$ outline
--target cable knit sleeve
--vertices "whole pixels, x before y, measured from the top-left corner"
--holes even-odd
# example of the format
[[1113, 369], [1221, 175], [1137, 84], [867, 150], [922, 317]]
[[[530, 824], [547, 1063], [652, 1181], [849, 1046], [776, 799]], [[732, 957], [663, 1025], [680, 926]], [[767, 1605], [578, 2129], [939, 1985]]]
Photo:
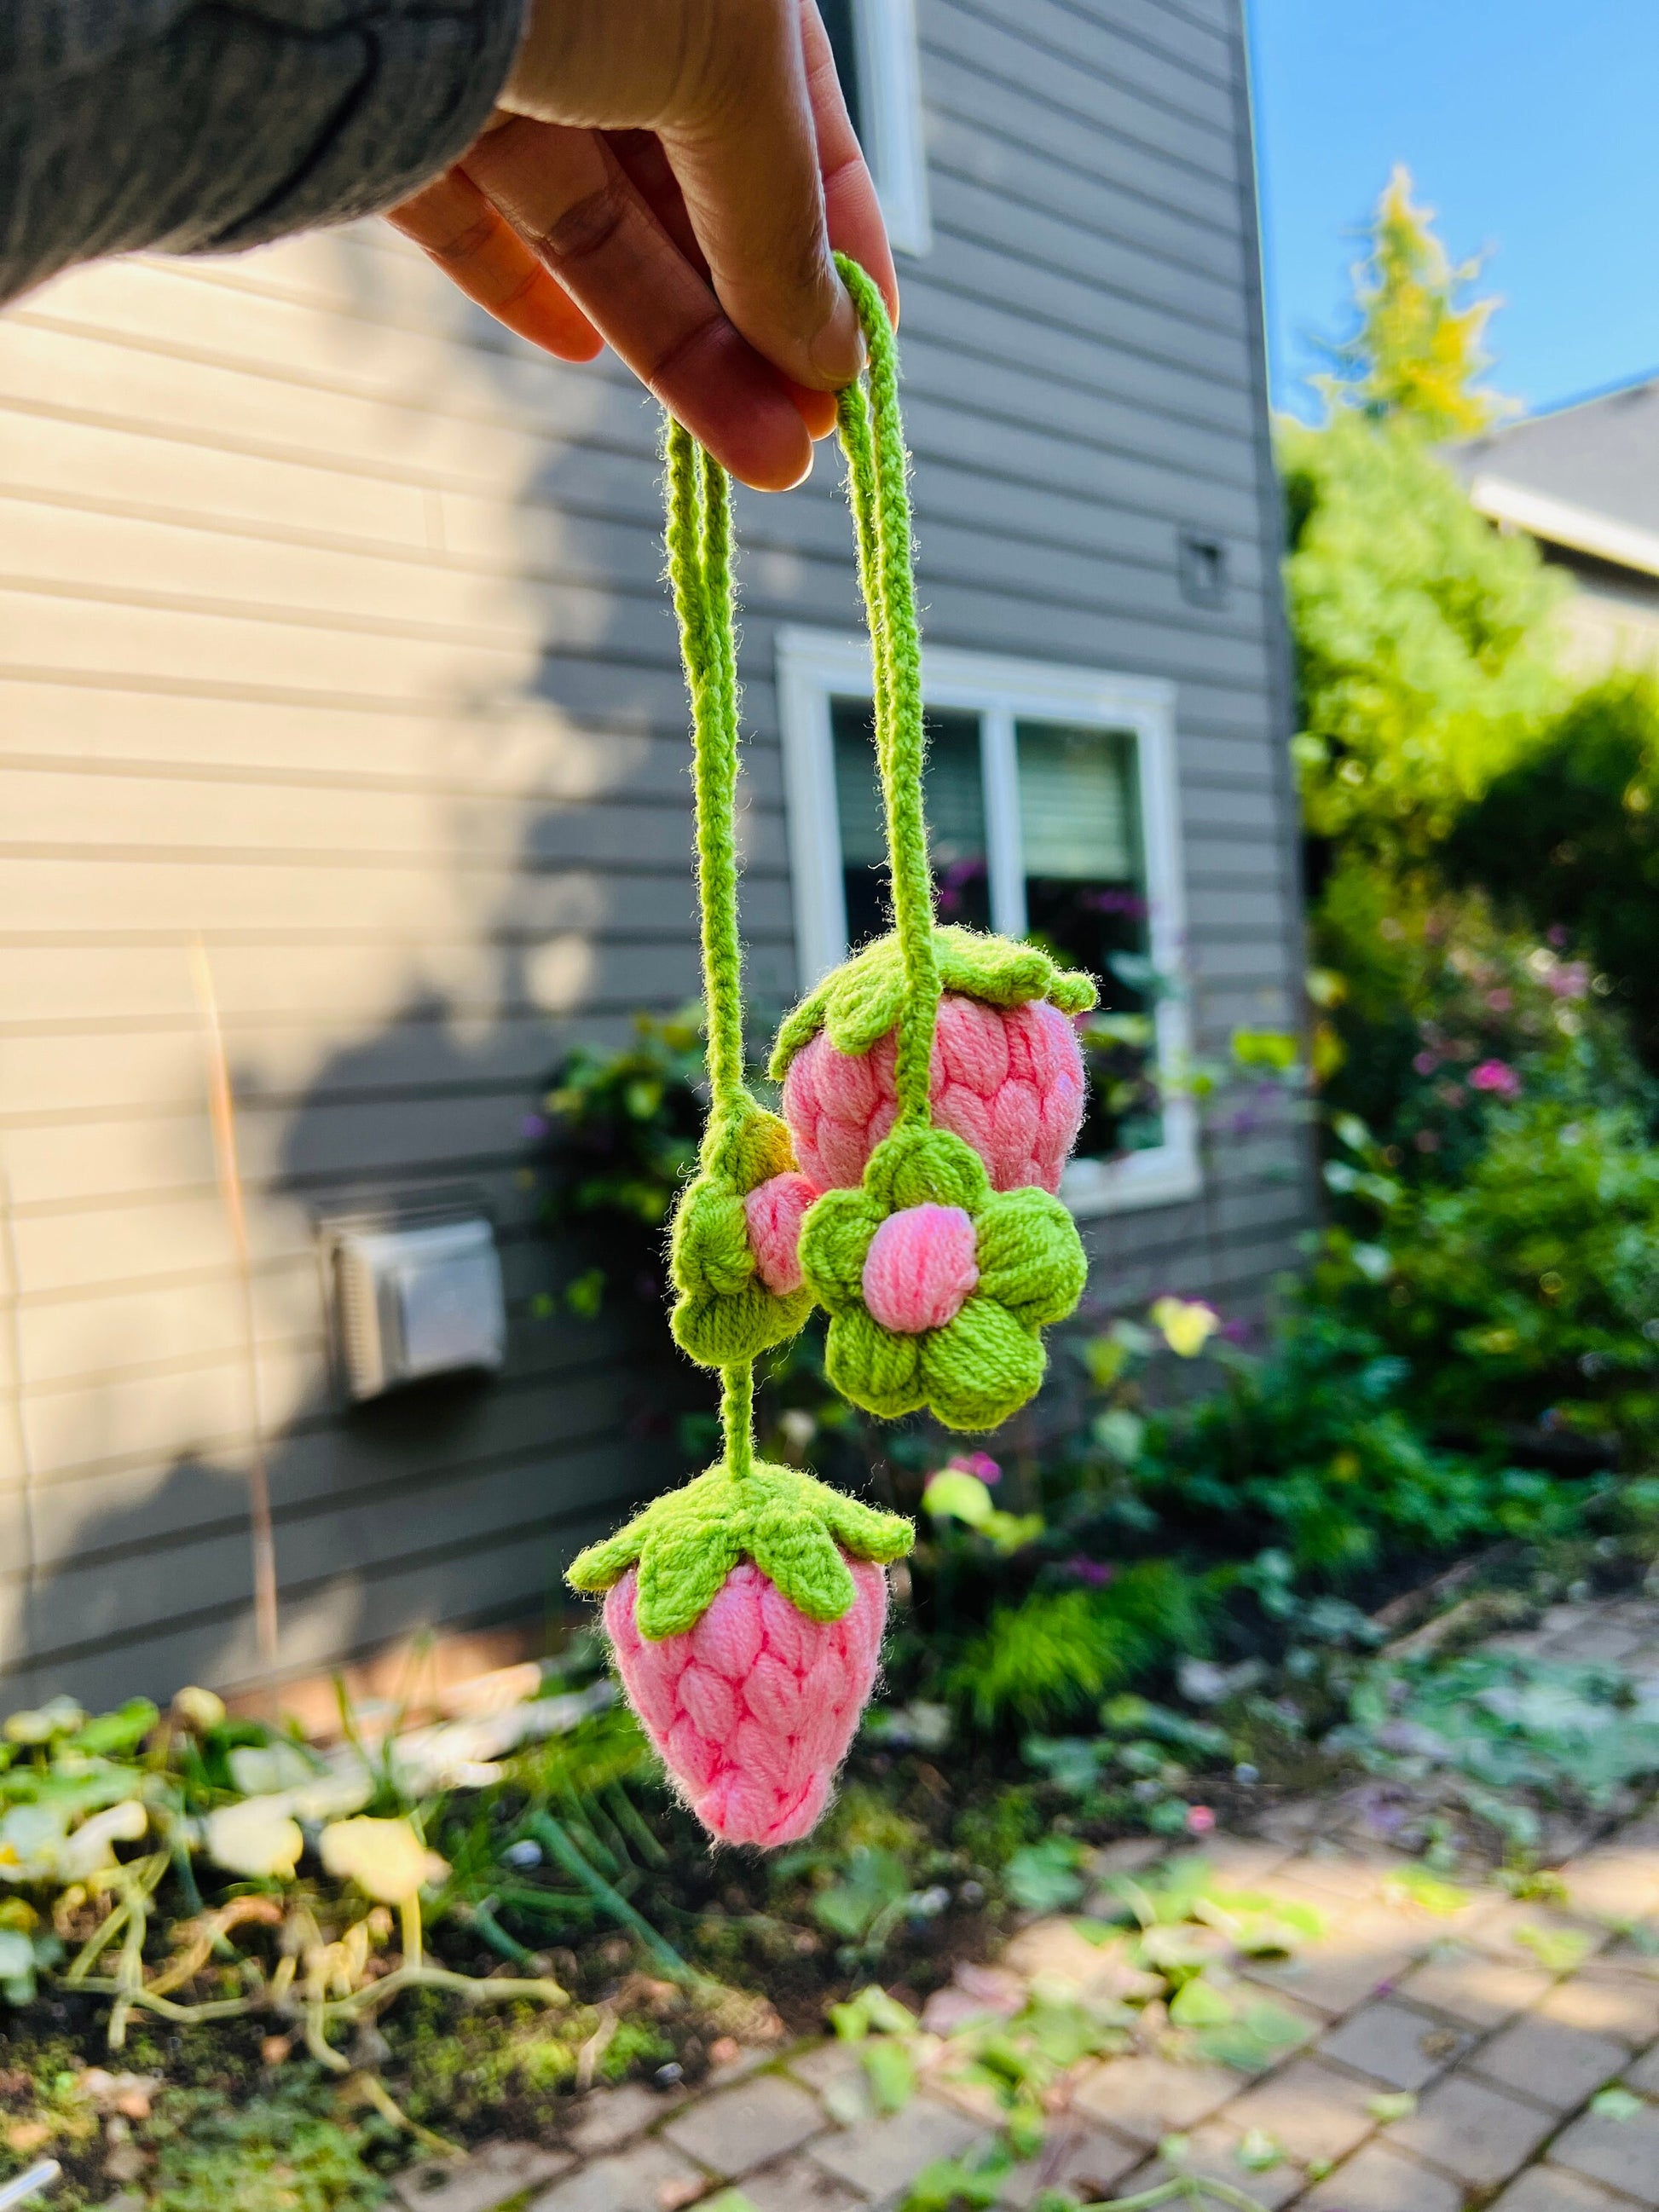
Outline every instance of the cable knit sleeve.
[[386, 209], [459, 156], [483, 127], [513, 61], [526, 0], [0, 0], [0, 301], [78, 261], [143, 249], [188, 254], [230, 250]]

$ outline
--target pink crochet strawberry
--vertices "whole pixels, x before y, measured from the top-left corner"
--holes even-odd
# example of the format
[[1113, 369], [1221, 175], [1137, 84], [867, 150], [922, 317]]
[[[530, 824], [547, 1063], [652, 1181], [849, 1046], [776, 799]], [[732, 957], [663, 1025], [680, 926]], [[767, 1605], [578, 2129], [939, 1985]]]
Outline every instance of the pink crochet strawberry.
[[885, 1571], [866, 1560], [848, 1560], [856, 1594], [852, 1607], [837, 1621], [818, 1622], [801, 1612], [750, 1561], [738, 1565], [692, 1630], [653, 1643], [641, 1635], [636, 1619], [637, 1571], [632, 1569], [606, 1595], [604, 1619], [627, 1693], [654, 1746], [699, 1820], [721, 1841], [772, 1848], [800, 1839], [817, 1823], [874, 1680], [888, 1602]]
[[886, 1611], [885, 1564], [908, 1551], [914, 1534], [908, 1520], [862, 1505], [797, 1469], [755, 1461], [736, 1474], [726, 1462], [653, 1504], [614, 1537], [582, 1553], [568, 1573], [574, 1588], [605, 1591], [605, 1620], [625, 1691], [672, 1779], [697, 1817], [721, 1840], [775, 1847], [805, 1836], [819, 1818], [873, 1684]]
[[[1055, 1193], [1085, 1111], [1087, 1083], [1072, 1016], [1094, 1005], [1096, 994], [1090, 978], [1059, 969], [1040, 948], [946, 927], [934, 932], [943, 988], [933, 1045], [930, 1099], [933, 1125], [960, 1136], [978, 1153], [996, 1192], [1033, 1187]], [[894, 938], [874, 942], [823, 982], [783, 1025], [771, 1071], [783, 1084], [783, 1109], [801, 1173], [818, 1190], [854, 1188], [896, 1118], [894, 1032], [902, 1002], [903, 975]]]

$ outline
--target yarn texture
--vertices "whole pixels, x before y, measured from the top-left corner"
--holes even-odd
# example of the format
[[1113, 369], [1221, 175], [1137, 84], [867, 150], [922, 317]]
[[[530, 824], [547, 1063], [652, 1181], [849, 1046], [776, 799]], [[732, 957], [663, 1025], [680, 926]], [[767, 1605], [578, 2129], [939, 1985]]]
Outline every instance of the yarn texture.
[[[1036, 1394], [1046, 1366], [1040, 1330], [1073, 1310], [1084, 1288], [1087, 1264], [1072, 1215], [1058, 1200], [1038, 1187], [995, 1193], [975, 1152], [950, 1131], [911, 1127], [896, 1131], [878, 1147], [857, 1188], [830, 1190], [814, 1204], [803, 1225], [799, 1255], [805, 1279], [830, 1314], [825, 1371], [837, 1390], [884, 1419], [926, 1409], [949, 1428], [972, 1432], [995, 1427]], [[911, 1327], [946, 1282], [957, 1295], [933, 1304], [943, 1321]], [[972, 1262], [965, 1264], [964, 1222], [972, 1237]]]
[[607, 1594], [603, 1615], [623, 1684], [648, 1735], [696, 1817], [722, 1841], [773, 1848], [798, 1840], [817, 1824], [874, 1682], [888, 1601], [885, 1577], [879, 1567], [856, 1558], [846, 1563], [854, 1601], [833, 1621], [804, 1617], [754, 1564], [738, 1564], [690, 1630], [658, 1640], [647, 1639], [637, 1626], [637, 1577], [631, 1569]]
[[[1086, 1077], [1073, 1021], [1051, 1004], [1036, 999], [1005, 1008], [947, 990], [940, 1002], [931, 1060], [930, 1104], [933, 1123], [959, 1135], [979, 1153], [996, 1190], [1036, 1185], [1055, 1194], [1086, 1109]], [[812, 1036], [789, 1063], [782, 1108], [804, 1175], [820, 1189], [850, 1186], [860, 1179], [872, 1151], [897, 1120], [894, 1032], [890, 1031], [862, 1055], [838, 1052], [826, 1030]]]

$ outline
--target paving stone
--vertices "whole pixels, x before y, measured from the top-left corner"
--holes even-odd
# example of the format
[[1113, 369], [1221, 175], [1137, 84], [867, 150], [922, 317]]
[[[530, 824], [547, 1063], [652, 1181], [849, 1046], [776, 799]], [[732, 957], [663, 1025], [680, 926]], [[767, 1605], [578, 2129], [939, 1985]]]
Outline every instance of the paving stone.
[[1397, 2090], [1420, 2091], [1464, 2053], [1472, 2039], [1467, 2031], [1448, 2027], [1444, 2021], [1390, 1998], [1365, 2007], [1322, 2039], [1320, 2053]]
[[1659, 1911], [1659, 1850], [1631, 1846], [1616, 1840], [1559, 1869], [1575, 1911], [1613, 1921], [1631, 1922]]
[[533, 2199], [528, 2212], [663, 2212], [665, 2205], [678, 2206], [694, 2202], [709, 2188], [708, 2177], [665, 2144], [648, 2140], [623, 2153], [595, 2160]]
[[741, 2193], [758, 2212], [866, 2212], [867, 2200], [805, 2157], [793, 2156], [743, 2176]]
[[1533, 2007], [1550, 1993], [1552, 1978], [1534, 1966], [1523, 1966], [1472, 1951], [1449, 1951], [1415, 1968], [1401, 1982], [1399, 1994], [1475, 2027], [1491, 2027]]
[[1490, 2209], [1490, 2212], [1632, 2212], [1628, 2199], [1613, 2197], [1605, 2191], [1551, 2164], [1530, 2167]]
[[1063, 2188], [1085, 2199], [1104, 2198], [1115, 2193], [1117, 2183], [1145, 2159], [1145, 2148], [1102, 2129], [1054, 2124], [1043, 2154], [1017, 2166], [1005, 2185], [998, 2203], [1022, 2212], [1032, 2203], [1042, 2187]]
[[1527, 2096], [1558, 2112], [1572, 2111], [1625, 2068], [1629, 2059], [1625, 2045], [1539, 2015], [1516, 2021], [1481, 2048], [1474, 2063], [1482, 2075]]
[[981, 2128], [954, 2108], [930, 2097], [920, 2097], [889, 2119], [817, 2139], [806, 2155], [812, 2161], [866, 2197], [880, 2199], [899, 2190], [932, 2160], [957, 2155], [984, 2132]]
[[1365, 2146], [1302, 2201], [1310, 2212], [1461, 2212], [1465, 2196], [1461, 2186], [1384, 2144], [1375, 2143]]
[[1587, 2113], [1573, 2123], [1552, 2147], [1552, 2160], [1575, 2172], [1621, 2191], [1645, 2207], [1659, 2206], [1659, 2106], [1650, 2106], [1634, 2118], [1624, 2122]]
[[1583, 1940], [1583, 1959], [1573, 1960], [1571, 1971], [1609, 1942], [1610, 1930], [1589, 1917], [1540, 1904], [1503, 1900], [1483, 1911], [1469, 1923], [1465, 1932], [1470, 1944], [1519, 1964], [1538, 1966], [1548, 1973], [1548, 1966], [1526, 1939], [1531, 1935], [1576, 1936]]
[[1313, 2057], [1295, 2060], [1274, 2075], [1250, 2088], [1227, 2109], [1226, 2122], [1242, 2132], [1259, 2128], [1279, 2143], [1291, 2159], [1301, 2164], [1336, 2160], [1354, 2148], [1376, 2125], [1367, 2106], [1375, 2090]]
[[551, 2181], [568, 2171], [575, 2161], [568, 2152], [545, 2149], [532, 2143], [501, 2141], [480, 2145], [464, 2161], [436, 2161], [406, 2170], [393, 2179], [394, 2192], [410, 2212], [489, 2212], [529, 2188]]
[[1000, 1962], [1006, 1970], [1025, 1978], [1050, 1977], [1072, 1982], [1086, 1999], [1097, 2002], [1156, 1996], [1163, 1987], [1161, 1978], [1146, 1972], [1129, 1963], [1122, 1945], [1114, 1940], [1097, 1945], [1080, 1934], [1069, 1920], [1053, 1917], [1036, 1922], [1020, 1932], [1008, 1946]]
[[1239, 2075], [1216, 2065], [1181, 2063], [1145, 2054], [1108, 2061], [1085, 2075], [1073, 2090], [1073, 2109], [1148, 2143], [1155, 2143], [1166, 2134], [1194, 2127], [1227, 2102], [1241, 2087]]
[[[1263, 2172], [1251, 2172], [1240, 2166], [1236, 2154], [1243, 2137], [1234, 2130], [1219, 2122], [1209, 2124], [1188, 2137], [1186, 2167], [1201, 2178], [1222, 2181], [1243, 2191], [1267, 2212], [1291, 2203], [1307, 2185], [1307, 2177], [1301, 2168], [1286, 2160]], [[1151, 2161], [1127, 2178], [1121, 2185], [1125, 2194], [1137, 2194], [1171, 2180], [1173, 2170], [1160, 2159]]]
[[1304, 1890], [1301, 1895], [1327, 1911], [1324, 1935], [1283, 1961], [1252, 1961], [1244, 1970], [1251, 1979], [1297, 1998], [1331, 2017], [1344, 2015], [1407, 1974], [1427, 1940], [1420, 1931], [1406, 1930], [1397, 1916], [1369, 1907], [1347, 1908]]
[[586, 2100], [568, 2133], [571, 2145], [581, 2156], [589, 2157], [616, 2148], [676, 2109], [685, 2099], [664, 2095], [634, 2081], [591, 2094]]
[[1283, 1863], [1275, 1872], [1274, 1891], [1285, 1892], [1292, 1885], [1307, 1887], [1329, 1899], [1357, 1903], [1377, 1899], [1389, 1876], [1410, 1863], [1402, 1854], [1389, 1852], [1365, 1854], [1309, 1851], [1294, 1860]]
[[853, 2043], [838, 2038], [813, 2046], [798, 2056], [792, 2056], [787, 2062], [790, 2074], [820, 2093], [836, 2081], [862, 2071], [859, 2046]]
[[1283, 1846], [1269, 1842], [1217, 1833], [1205, 1838], [1194, 1855], [1209, 1864], [1218, 1882], [1226, 1888], [1249, 1891], [1269, 1884], [1286, 1859]]
[[1656, 2045], [1626, 2070], [1623, 2077], [1627, 2085], [1650, 2096], [1659, 2096], [1659, 2044]]
[[1123, 1838], [1092, 1851], [1086, 1863], [1088, 1874], [1097, 1881], [1104, 1881], [1115, 1875], [1137, 1873], [1169, 1855], [1169, 1843], [1152, 1836]]
[[823, 2106], [799, 2084], [776, 2075], [766, 2075], [695, 2103], [662, 2130], [663, 2136], [680, 2150], [714, 2172], [732, 2179], [798, 2148], [829, 2124]]
[[1659, 2036], [1659, 1979], [1620, 1969], [1610, 1960], [1594, 1961], [1571, 1979], [1554, 1986], [1540, 2002], [1536, 2010], [1542, 2015], [1589, 2033], [1614, 2038], [1632, 2047], [1644, 2046]]
[[1459, 2075], [1438, 2085], [1422, 2100], [1416, 2113], [1392, 2126], [1389, 2138], [1396, 2147], [1417, 2154], [1473, 2185], [1489, 2187], [1507, 2179], [1522, 2166], [1557, 2122], [1549, 2115], [1516, 2096]]

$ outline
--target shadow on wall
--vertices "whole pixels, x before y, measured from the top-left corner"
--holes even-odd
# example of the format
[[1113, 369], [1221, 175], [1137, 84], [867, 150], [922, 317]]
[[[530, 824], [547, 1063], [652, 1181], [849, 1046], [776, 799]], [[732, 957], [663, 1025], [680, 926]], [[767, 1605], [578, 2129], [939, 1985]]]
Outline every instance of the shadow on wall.
[[[423, 1629], [524, 1620], [556, 1606], [562, 1564], [625, 1505], [680, 1477], [676, 1411], [708, 1395], [705, 1377], [660, 1359], [667, 1333], [641, 1316], [584, 1322], [546, 1304], [560, 1282], [560, 1257], [533, 1223], [524, 1119], [548, 1070], [574, 1038], [621, 1035], [635, 1007], [674, 1008], [696, 989], [688, 761], [672, 623], [657, 579], [655, 471], [612, 390], [595, 399], [599, 431], [557, 443], [514, 503], [517, 573], [501, 575], [503, 598], [545, 601], [532, 672], [510, 692], [430, 705], [455, 731], [451, 795], [445, 869], [458, 876], [500, 854], [463, 990], [428, 981], [419, 945], [404, 1002], [328, 1055], [295, 1095], [276, 1090], [228, 1022], [263, 1304], [306, 1273], [303, 1252], [265, 1257], [276, 1219], [462, 1192], [486, 1205], [498, 1224], [509, 1307], [509, 1361], [500, 1377], [432, 1383], [352, 1411], [325, 1379], [319, 1299], [286, 1342], [262, 1341], [261, 1370], [304, 1378], [266, 1395], [295, 1408], [267, 1443], [282, 1607], [281, 1672], [307, 1673]], [[24, 1661], [0, 1681], [12, 1704], [64, 1689], [96, 1705], [141, 1692], [164, 1697], [185, 1680], [246, 1685], [261, 1672], [252, 1622], [244, 1448], [181, 1449], [163, 1474], [96, 1486], [102, 1507], [40, 1547], [24, 1607]], [[527, 380], [583, 374], [531, 361], [471, 311], [469, 371], [489, 377], [502, 413], [521, 414]], [[499, 766], [496, 740], [533, 763], [514, 782]], [[362, 917], [308, 916], [311, 929], [363, 930]], [[341, 257], [356, 281], [379, 264], [360, 247]], [[571, 726], [556, 743], [549, 708]]]

